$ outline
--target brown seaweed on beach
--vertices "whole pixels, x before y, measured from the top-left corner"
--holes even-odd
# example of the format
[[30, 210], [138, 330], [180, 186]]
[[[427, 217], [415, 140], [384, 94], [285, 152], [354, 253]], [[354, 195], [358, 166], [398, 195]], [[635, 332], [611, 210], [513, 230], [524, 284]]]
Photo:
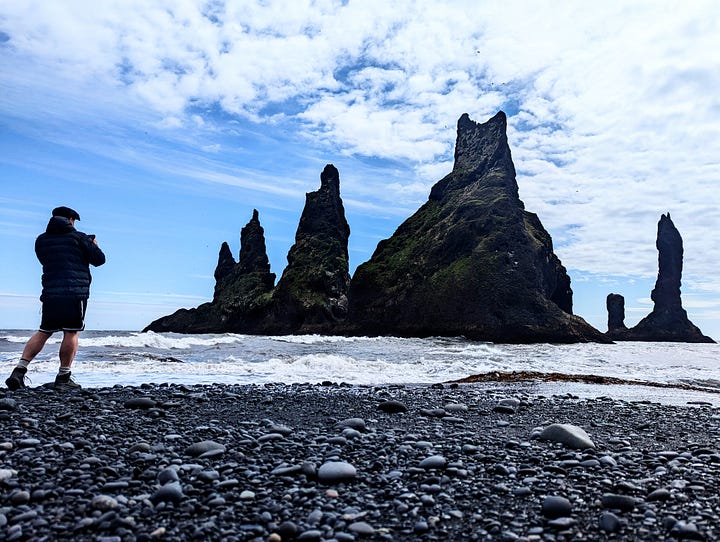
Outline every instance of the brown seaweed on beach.
[[710, 393], [720, 393], [720, 389], [684, 383], [668, 383], [627, 379], [589, 374], [590, 375], [557, 373], [557, 372], [546, 373], [535, 371], [493, 371], [486, 373], [478, 374], [451, 381], [453, 383], [509, 382], [525, 382], [529, 381], [550, 382], [570, 382], [603, 385], [632, 385], [700, 391]]

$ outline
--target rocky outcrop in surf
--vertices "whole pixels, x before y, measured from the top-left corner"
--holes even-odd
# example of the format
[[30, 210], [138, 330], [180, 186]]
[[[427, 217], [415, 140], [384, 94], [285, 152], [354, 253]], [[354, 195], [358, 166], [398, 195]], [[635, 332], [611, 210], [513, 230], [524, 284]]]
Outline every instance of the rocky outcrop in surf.
[[235, 263], [226, 244], [220, 249], [213, 302], [157, 320], [146, 328], [153, 331], [258, 333], [265, 334], [313, 333], [357, 335], [437, 336], [464, 336], [472, 339], [502, 342], [553, 342], [608, 341], [607, 337], [572, 313], [571, 279], [553, 250], [552, 239], [536, 215], [526, 210], [519, 197], [516, 175], [507, 138], [505, 113], [500, 112], [484, 124], [473, 122], [466, 113], [458, 120], [454, 170], [432, 187], [428, 201], [389, 238], [379, 243], [371, 259], [360, 266], [350, 280], [348, 260], [349, 229], [340, 195], [339, 172], [330, 164], [322, 172], [320, 189], [308, 194], [286, 269], [274, 288], [257, 213], [243, 231], [256, 232], [243, 238], [239, 264]]
[[146, 327], [144, 331], [191, 333], [212, 333], [235, 332], [245, 329], [251, 329], [258, 319], [261, 319], [270, 304], [270, 296], [275, 280], [275, 274], [271, 273], [267, 255], [263, 229], [260, 224], [258, 211], [254, 210], [251, 220], [241, 231], [241, 246], [238, 263], [234, 258], [227, 243], [222, 242], [214, 275], [216, 282], [214, 292], [213, 301], [192, 309], [180, 309], [174, 313], [156, 320]]
[[628, 330], [624, 322], [625, 318], [625, 301], [623, 296], [618, 294], [611, 293], [607, 295], [606, 304], [608, 315], [608, 329], [609, 333]]
[[348, 301], [347, 294], [350, 281], [348, 247], [350, 229], [345, 217], [344, 208], [340, 195], [339, 172], [332, 164], [328, 164], [321, 174], [321, 186], [317, 191], [306, 194], [306, 201], [295, 236], [295, 242], [287, 256], [288, 264], [272, 295], [270, 309], [252, 330], [266, 334], [289, 333], [333, 333], [337, 324], [346, 318]]
[[145, 330], [187, 333], [231, 332], [264, 334], [333, 333], [337, 323], [345, 320], [347, 311], [347, 292], [350, 280], [348, 253], [349, 226], [345, 218], [344, 209], [340, 195], [338, 170], [329, 163], [321, 173], [321, 187], [316, 191], [306, 194], [306, 201], [296, 234], [295, 242], [288, 254], [288, 264], [278, 284], [274, 286], [275, 276], [270, 270], [263, 231], [256, 209], [250, 222], [242, 229], [239, 263], [235, 263], [227, 243], [222, 244], [215, 273], [216, 284], [213, 300], [194, 309], [181, 309], [175, 313], [152, 322]]
[[474, 339], [502, 342], [568, 342], [605, 340], [600, 333], [572, 312], [572, 293], [569, 276], [554, 252], [551, 238], [536, 215], [527, 211], [519, 197], [515, 171], [506, 134], [506, 115], [500, 112], [484, 124], [473, 122], [466, 113], [458, 121], [453, 171], [433, 186], [428, 201], [388, 239], [381, 242], [369, 261], [358, 267], [350, 286], [350, 323], [358, 333], [375, 335], [389, 333], [406, 336], [459, 335]]
[[655, 286], [650, 295], [654, 303], [653, 311], [639, 322], [634, 328], [626, 329], [609, 327], [607, 335], [614, 340], [672, 342], [713, 343], [713, 339], [704, 335], [689, 319], [681, 301], [681, 281], [683, 262], [683, 245], [681, 236], [668, 214], [661, 216], [658, 225], [656, 246], [658, 250], [658, 274]]

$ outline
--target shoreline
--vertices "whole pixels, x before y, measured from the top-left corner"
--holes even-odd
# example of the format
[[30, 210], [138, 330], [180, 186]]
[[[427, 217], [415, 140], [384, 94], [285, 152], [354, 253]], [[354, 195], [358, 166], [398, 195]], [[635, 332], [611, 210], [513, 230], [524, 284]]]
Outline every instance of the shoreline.
[[[625, 401], [644, 402], [648, 401], [666, 405], [678, 406], [699, 404], [720, 407], [720, 387], [704, 386], [681, 382], [663, 382], [602, 376], [594, 374], [576, 374], [519, 370], [515, 371], [491, 371], [439, 382], [445, 386], [464, 385], [476, 385], [485, 389], [512, 390], [536, 396], [569, 395], [584, 399], [592, 399], [604, 397]], [[253, 383], [220, 382], [221, 375], [213, 375], [218, 379], [205, 382], [186, 382], [182, 372], [173, 379], [164, 378], [156, 379], [157, 375], [140, 373], [130, 384], [121, 387], [138, 388], [145, 386], [162, 386], [227, 385], [236, 386], [295, 385], [299, 383], [274, 381]], [[28, 374], [33, 388], [47, 387], [55, 380], [56, 368], [39, 372], [35, 363]], [[340, 382], [344, 385], [360, 387], [380, 387], [403, 386], [420, 388], [432, 386], [438, 382], [426, 382], [368, 383]], [[86, 381], [90, 378], [97, 382], [102, 375], [82, 370], [75, 375], [77, 380], [85, 390], [95, 390], [118, 385], [98, 386], [88, 385]], [[11, 373], [14, 363], [4, 368], [7, 374]], [[321, 381], [305, 382], [312, 385], [323, 383]], [[0, 387], [0, 393], [7, 390]], [[124, 374], [125, 380], [130, 375]]]
[[523, 371], [491, 371], [447, 382], [445, 384], [473, 384], [498, 387], [509, 385], [534, 395], [558, 395], [567, 394], [585, 399], [608, 397], [620, 400], [640, 402], [652, 402], [660, 404], [677, 406], [692, 405], [720, 406], [720, 388], [690, 384], [685, 382], [677, 382], [673, 383], [602, 376], [593, 374], [573, 374], [553, 372]]
[[[570, 394], [542, 396], [515, 384], [487, 387], [477, 384], [359, 386], [330, 384], [199, 385], [151, 385], [89, 389], [64, 394], [45, 388], [0, 393], [0, 531], [9, 540], [41, 539], [106, 540], [236, 540], [241, 541], [350, 540], [712, 540], [720, 538], [720, 491], [719, 410], [708, 405], [676, 406], [607, 398], [580, 399]], [[567, 423], [584, 429], [596, 448], [574, 449], [557, 442], [536, 439], [538, 428]]]

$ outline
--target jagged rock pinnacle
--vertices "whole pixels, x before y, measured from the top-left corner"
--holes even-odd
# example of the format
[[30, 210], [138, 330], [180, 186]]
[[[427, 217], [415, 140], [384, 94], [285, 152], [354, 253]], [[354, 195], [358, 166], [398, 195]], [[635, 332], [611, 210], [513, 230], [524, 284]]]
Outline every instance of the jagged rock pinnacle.
[[478, 173], [498, 166], [503, 168], [512, 167], [508, 142], [506, 133], [507, 121], [505, 113], [501, 111], [484, 123], [478, 123], [471, 120], [467, 114], [463, 114], [458, 121], [457, 137], [455, 151], [455, 161], [454, 170]]
[[683, 244], [681, 236], [671, 219], [669, 213], [662, 215], [658, 224], [658, 230], [656, 244], [658, 251], [658, 275], [655, 287], [650, 295], [655, 304], [655, 310], [664, 311], [681, 309], [681, 281], [683, 262]]
[[268, 260], [264, 235], [264, 230], [260, 224], [258, 211], [254, 208], [251, 220], [241, 230], [241, 245], [239, 259], [240, 270], [246, 273], [253, 272], [269, 273], [270, 269], [270, 265]]
[[214, 274], [216, 282], [220, 281], [230, 273], [237, 263], [234, 258], [227, 242], [223, 242], [219, 251], [218, 262]]
[[504, 189], [510, 197], [519, 202], [518, 188], [515, 178], [516, 174], [506, 133], [507, 121], [505, 113], [501, 111], [484, 123], [478, 123], [471, 120], [467, 114], [463, 114], [458, 121], [457, 134], [455, 149], [455, 160], [452, 173], [436, 184], [431, 190], [430, 200], [439, 200], [456, 191], [461, 190], [480, 179], [486, 186], [496, 186]]
[[351, 281], [349, 320], [355, 331], [364, 334], [393, 334], [415, 336], [449, 335], [501, 342], [553, 342], [606, 341], [602, 334], [572, 313], [572, 293], [569, 276], [554, 252], [551, 238], [536, 215], [526, 211], [520, 198], [506, 132], [506, 115], [501, 111], [485, 123], [475, 123], [464, 113], [458, 121], [453, 171], [435, 184], [425, 205], [399, 226], [393, 236], [380, 242], [371, 259], [358, 267]]
[[331, 164], [327, 164], [321, 174], [321, 189], [330, 187], [334, 189], [339, 192], [339, 173], [337, 169]]
[[655, 304], [652, 312], [632, 328], [625, 330], [617, 328], [608, 330], [608, 336], [614, 340], [691, 342], [695, 343], [714, 342], [711, 338], [703, 335], [700, 329], [691, 322], [682, 306], [680, 288], [683, 263], [683, 248], [682, 237], [668, 214], [661, 216], [658, 224], [656, 246], [658, 250], [658, 274], [655, 286], [650, 295]]
[[458, 120], [454, 170], [433, 186], [428, 201], [399, 227], [393, 236], [379, 243], [371, 260], [358, 267], [351, 283], [348, 262], [348, 239], [350, 232], [340, 195], [338, 169], [328, 163], [320, 175], [320, 189], [306, 194], [305, 205], [287, 259], [288, 263], [277, 286], [270, 271], [257, 209], [241, 232], [240, 260], [235, 266], [226, 244], [221, 250], [215, 299], [192, 310], [182, 309], [147, 326], [154, 331], [259, 333], [266, 334], [311, 333], [418, 336], [465, 336], [473, 339], [506, 342], [550, 342], [607, 341], [606, 337], [572, 313], [572, 291], [568, 274], [553, 251], [552, 240], [537, 216], [525, 210], [519, 194], [506, 132], [507, 118], [502, 111], [484, 123], [475, 123], [466, 113]]

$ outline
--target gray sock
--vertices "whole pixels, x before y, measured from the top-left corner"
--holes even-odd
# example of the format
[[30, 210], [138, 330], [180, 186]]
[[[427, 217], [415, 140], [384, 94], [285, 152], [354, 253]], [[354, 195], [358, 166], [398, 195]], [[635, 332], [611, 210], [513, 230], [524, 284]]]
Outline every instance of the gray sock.
[[71, 372], [70, 368], [67, 368], [61, 367], [58, 374], [61, 375], [66, 375], [71, 373]]
[[16, 367], [22, 369], [27, 369], [28, 366], [30, 362], [31, 361], [27, 360], [21, 358]]

